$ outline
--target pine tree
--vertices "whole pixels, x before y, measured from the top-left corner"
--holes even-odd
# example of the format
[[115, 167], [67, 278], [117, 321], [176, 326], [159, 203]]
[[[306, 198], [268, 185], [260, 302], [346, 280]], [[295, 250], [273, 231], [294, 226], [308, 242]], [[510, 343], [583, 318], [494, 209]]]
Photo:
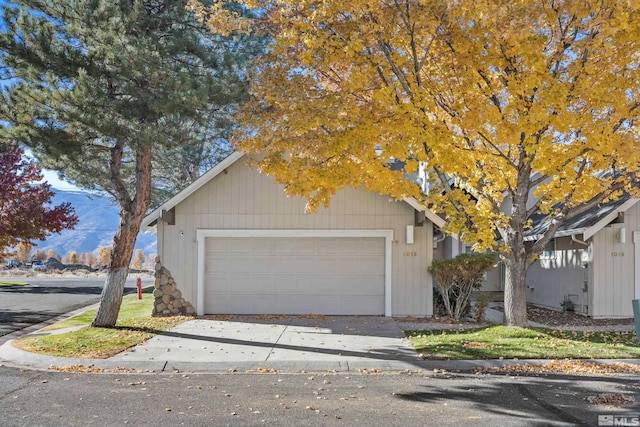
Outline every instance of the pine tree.
[[60, 171], [65, 178], [85, 189], [106, 192], [120, 205], [120, 224], [114, 238], [108, 273], [93, 326], [113, 326], [116, 322], [137, 234], [150, 202], [152, 185], [152, 158], [159, 152], [189, 143], [194, 128], [205, 128], [212, 111], [229, 109], [245, 96], [245, 82], [232, 51], [224, 47], [230, 45], [242, 48], [242, 38], [234, 34], [215, 36], [185, 7], [185, 3], [167, 0], [80, 0], [61, 2], [42, 0], [20, 0], [4, 7], [0, 51], [5, 66], [0, 77], [12, 82], [4, 89], [0, 120], [7, 125], [0, 129], [0, 142], [18, 140], [28, 146], [46, 167]]

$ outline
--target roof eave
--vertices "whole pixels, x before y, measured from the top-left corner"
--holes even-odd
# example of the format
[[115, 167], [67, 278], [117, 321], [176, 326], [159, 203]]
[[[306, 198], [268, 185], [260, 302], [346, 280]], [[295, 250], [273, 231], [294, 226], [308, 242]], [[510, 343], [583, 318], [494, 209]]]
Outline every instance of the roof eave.
[[[564, 237], [568, 237], [583, 234], [588, 229], [583, 227], [584, 228], [578, 228], [560, 231], [555, 233], [553, 237], [555, 238]], [[523, 238], [524, 242], [533, 241], [537, 241], [544, 236], [541, 234], [537, 234], [533, 235], [528, 235]]]
[[402, 199], [417, 211], [424, 211], [426, 218], [430, 220], [432, 223], [441, 228], [446, 224], [446, 221], [440, 217], [430, 210], [421, 205], [415, 198], [411, 197], [406, 197]]
[[[227, 157], [183, 190], [153, 211], [143, 219], [141, 227], [144, 232], [156, 226], [161, 219], [163, 211], [169, 211], [195, 192], [208, 182], [244, 156], [245, 153], [237, 151]], [[407, 203], [415, 209], [419, 211], [424, 211], [426, 218], [439, 227], [443, 227], [447, 222], [430, 210], [424, 207], [413, 198], [407, 197], [402, 200]]]
[[617, 217], [620, 212], [625, 212], [636, 204], [640, 199], [634, 198], [628, 200], [616, 209], [608, 214], [595, 224], [587, 229], [584, 233], [584, 240], [587, 240], [592, 237], [601, 230], [613, 221]]

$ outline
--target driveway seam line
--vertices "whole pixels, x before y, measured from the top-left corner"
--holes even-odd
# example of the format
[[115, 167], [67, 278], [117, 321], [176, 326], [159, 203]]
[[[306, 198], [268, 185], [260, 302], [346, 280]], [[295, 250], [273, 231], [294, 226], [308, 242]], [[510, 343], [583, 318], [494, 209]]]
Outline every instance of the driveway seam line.
[[273, 345], [270, 349], [265, 360], [263, 361], [268, 361], [272, 353], [272, 352], [278, 344], [280, 340], [291, 323], [291, 318], [289, 318], [288, 321], [283, 330], [278, 337]]

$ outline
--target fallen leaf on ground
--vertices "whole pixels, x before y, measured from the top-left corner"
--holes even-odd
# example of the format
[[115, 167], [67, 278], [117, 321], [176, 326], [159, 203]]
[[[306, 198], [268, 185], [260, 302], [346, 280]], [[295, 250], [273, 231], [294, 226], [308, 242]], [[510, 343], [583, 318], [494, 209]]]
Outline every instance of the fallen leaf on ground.
[[544, 364], [516, 364], [499, 367], [476, 368], [476, 373], [571, 373], [600, 375], [622, 373], [640, 373], [640, 365], [619, 362], [609, 363], [605, 363], [577, 360], [567, 360], [561, 361], [557, 360], [553, 360]]
[[586, 397], [587, 403], [594, 405], [619, 406], [623, 406], [631, 404], [635, 402], [635, 400], [633, 396], [621, 393], [606, 393], [593, 396]]

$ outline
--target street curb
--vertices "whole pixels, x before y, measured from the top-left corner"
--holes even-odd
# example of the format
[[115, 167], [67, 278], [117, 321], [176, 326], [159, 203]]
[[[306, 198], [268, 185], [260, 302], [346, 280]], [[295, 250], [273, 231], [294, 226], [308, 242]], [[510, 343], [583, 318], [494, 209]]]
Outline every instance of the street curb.
[[99, 296], [96, 301], [84, 306], [63, 314], [61, 314], [55, 317], [36, 324], [33, 324], [25, 328], [14, 331], [1, 337], [2, 340], [6, 340], [6, 342], [32, 334], [41, 329], [84, 312], [98, 306], [99, 304]]
[[[497, 368], [515, 365], [542, 365], [549, 363], [551, 359], [436, 360], [396, 361], [365, 360], [321, 361], [284, 361], [270, 362], [248, 361], [226, 362], [182, 362], [161, 360], [115, 361], [107, 359], [91, 359], [48, 356], [27, 352], [15, 347], [12, 340], [0, 346], [0, 366], [5, 366], [31, 370], [60, 370], [77, 368], [78, 372], [85, 369], [89, 372], [146, 373], [175, 373], [179, 372], [208, 373], [269, 373], [273, 372], [286, 373], [328, 372], [339, 373], [395, 372], [402, 371], [461, 372], [472, 372], [478, 369], [489, 368]], [[626, 363], [640, 366], [640, 359], [585, 359], [586, 362], [603, 364]]]
[[[96, 297], [91, 303], [75, 309], [69, 312], [61, 314], [55, 317], [36, 324], [31, 325], [22, 329], [17, 330], [0, 337], [1, 340], [6, 342], [29, 335], [32, 335], [41, 329], [69, 318], [83, 313], [99, 306], [100, 297]], [[123, 296], [135, 293], [137, 290], [130, 288], [125, 288], [124, 291]], [[154, 286], [152, 285], [148, 285], [142, 289]]]

